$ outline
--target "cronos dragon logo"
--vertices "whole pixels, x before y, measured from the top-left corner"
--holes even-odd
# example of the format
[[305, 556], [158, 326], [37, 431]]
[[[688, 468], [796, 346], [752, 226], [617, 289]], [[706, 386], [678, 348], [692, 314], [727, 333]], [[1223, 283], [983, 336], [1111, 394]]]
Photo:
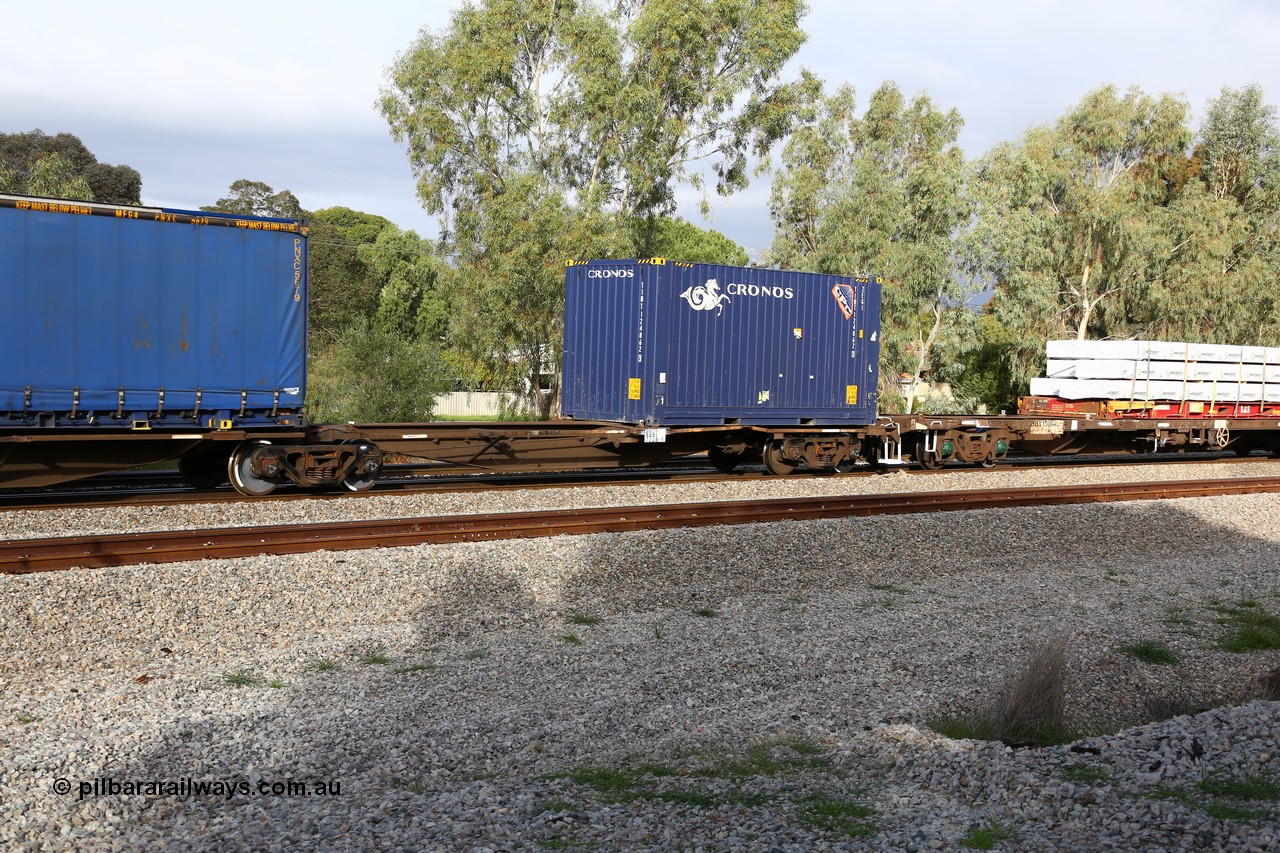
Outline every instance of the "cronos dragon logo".
[[720, 292], [720, 286], [716, 279], [710, 279], [703, 285], [692, 286], [679, 295], [695, 310], [704, 311], [715, 310], [718, 317], [723, 310], [723, 303], [732, 302], [727, 295]]

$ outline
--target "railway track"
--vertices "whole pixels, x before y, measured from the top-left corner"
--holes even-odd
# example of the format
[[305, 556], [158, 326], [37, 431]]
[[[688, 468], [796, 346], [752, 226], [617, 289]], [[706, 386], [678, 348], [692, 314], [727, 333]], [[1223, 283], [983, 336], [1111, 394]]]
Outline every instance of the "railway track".
[[[702, 460], [691, 460], [688, 464], [651, 469], [609, 469], [545, 473], [422, 473], [422, 466], [404, 465], [388, 466], [389, 477], [366, 493], [343, 490], [319, 491], [285, 487], [267, 496], [248, 499], [227, 486], [214, 490], [196, 490], [182, 482], [175, 471], [148, 471], [126, 472], [92, 480], [77, 486], [27, 491], [0, 490], [0, 510], [78, 509], [117, 506], [151, 506], [254, 501], [283, 501], [345, 499], [395, 495], [666, 483], [740, 482], [768, 477], [762, 468], [748, 468], [728, 474], [713, 469]], [[1156, 464], [1224, 464], [1267, 461], [1265, 456], [1242, 457], [1227, 453], [1208, 453], [1191, 455], [1127, 457], [1105, 456], [1012, 458], [1002, 463], [995, 471], [1067, 470], [1100, 465], [1141, 466]], [[912, 476], [992, 470], [972, 466], [952, 465], [936, 470], [904, 467], [885, 470], [909, 472]], [[873, 477], [885, 472], [863, 468], [849, 473], [824, 475], [830, 477]]]
[[1280, 480], [1268, 477], [1188, 481], [1172, 481], [1008, 489], [963, 490], [778, 500], [642, 506], [598, 509], [366, 521], [23, 540], [0, 542], [0, 573], [21, 574], [72, 568], [94, 568], [205, 559], [304, 553], [321, 550], [343, 550], [656, 529], [893, 514], [1266, 493], [1280, 491]]

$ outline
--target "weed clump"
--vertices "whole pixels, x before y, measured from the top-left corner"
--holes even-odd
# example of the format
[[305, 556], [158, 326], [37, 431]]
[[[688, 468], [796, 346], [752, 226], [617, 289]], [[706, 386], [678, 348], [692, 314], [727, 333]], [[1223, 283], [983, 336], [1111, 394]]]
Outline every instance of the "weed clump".
[[1145, 640], [1119, 647], [1117, 651], [1131, 656], [1145, 663], [1159, 665], [1175, 665], [1180, 663], [1180, 658], [1175, 652], [1159, 641], [1151, 640]]
[[1076, 739], [1076, 734], [1067, 728], [1065, 716], [1067, 670], [1066, 639], [1056, 638], [1035, 649], [1021, 670], [1008, 681], [1002, 693], [991, 707], [966, 717], [942, 719], [931, 724], [934, 729], [952, 738], [999, 740], [1010, 746], [1036, 746], [1066, 743]]
[[1265, 673], [1257, 678], [1257, 682], [1260, 689], [1261, 697], [1267, 700], [1274, 701], [1280, 700], [1280, 665], [1269, 672]]
[[1227, 626], [1231, 631], [1219, 640], [1220, 646], [1225, 650], [1236, 653], [1280, 649], [1280, 618], [1260, 609], [1256, 601], [1245, 600], [1233, 607], [1225, 607], [1215, 608], [1224, 614], [1217, 620], [1219, 624]]

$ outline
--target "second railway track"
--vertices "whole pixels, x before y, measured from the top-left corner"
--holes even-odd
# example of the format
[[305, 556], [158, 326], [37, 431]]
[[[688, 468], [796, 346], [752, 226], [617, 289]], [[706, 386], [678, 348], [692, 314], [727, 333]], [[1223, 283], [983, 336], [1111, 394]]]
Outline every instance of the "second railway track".
[[227, 528], [8, 541], [0, 543], [0, 573], [19, 574], [74, 568], [92, 568], [181, 561], [417, 545], [702, 526], [892, 514], [1266, 493], [1280, 491], [1280, 479], [1262, 478], [1169, 481], [819, 497], [778, 500], [672, 504], [533, 512]]

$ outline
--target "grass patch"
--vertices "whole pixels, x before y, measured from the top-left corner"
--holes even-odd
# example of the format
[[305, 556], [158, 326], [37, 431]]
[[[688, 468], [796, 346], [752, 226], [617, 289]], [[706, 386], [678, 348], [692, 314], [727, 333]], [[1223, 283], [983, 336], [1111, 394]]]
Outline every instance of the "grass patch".
[[265, 684], [265, 680], [262, 676], [243, 670], [237, 670], [222, 673], [219, 680], [225, 685], [234, 687], [257, 686]]
[[1120, 585], [1128, 585], [1129, 581], [1121, 576], [1118, 570], [1109, 567], [1105, 571], [1108, 579]]
[[1215, 773], [1199, 781], [1193, 789], [1162, 786], [1153, 789], [1145, 795], [1152, 798], [1174, 800], [1217, 819], [1249, 822], [1275, 819], [1277, 810], [1260, 804], [1280, 800], [1280, 780], [1273, 774], [1252, 774], [1234, 776], [1223, 773]]
[[972, 849], [987, 850], [992, 850], [999, 841], [1012, 840], [1018, 837], [1016, 833], [995, 822], [984, 827], [974, 827], [959, 842], [964, 846]]
[[339, 668], [339, 664], [336, 660], [329, 658], [318, 658], [310, 661], [305, 665], [304, 669], [308, 671], [319, 672], [333, 671]]
[[1008, 681], [997, 701], [990, 707], [967, 716], [942, 718], [930, 722], [931, 727], [943, 734], [954, 739], [999, 740], [1010, 746], [1040, 746], [1068, 743], [1077, 739], [1080, 734], [1065, 724], [1066, 668], [1066, 640], [1055, 639], [1033, 651], [1023, 668]]
[[1161, 642], [1153, 640], [1144, 640], [1118, 647], [1118, 651], [1131, 656], [1145, 663], [1157, 665], [1174, 665], [1180, 663], [1180, 659], [1178, 655]]
[[587, 766], [574, 769], [566, 773], [553, 775], [547, 778], [564, 778], [576, 784], [595, 789], [604, 801], [613, 803], [626, 802], [653, 795], [646, 782], [644, 773], [596, 766]]
[[1215, 605], [1214, 609], [1221, 615], [1216, 619], [1218, 624], [1226, 626], [1230, 631], [1218, 641], [1219, 647], [1235, 653], [1280, 649], [1280, 618], [1263, 610], [1255, 599], [1247, 598], [1234, 605]]
[[562, 800], [554, 800], [534, 805], [531, 810], [533, 814], [541, 814], [549, 812], [571, 811], [576, 808], [575, 804]]
[[769, 741], [750, 747], [744, 756], [722, 762], [718, 767], [711, 771], [712, 775], [740, 779], [761, 776], [773, 776], [791, 772], [822, 770], [829, 767], [829, 761], [821, 747], [805, 739], [783, 739]]
[[391, 659], [385, 655], [378, 653], [364, 655], [360, 660], [361, 663], [367, 665], [375, 665], [379, 666], [391, 664]]
[[266, 682], [266, 687], [273, 689], [281, 689], [287, 686], [287, 684], [281, 680], [277, 679], [273, 679]]
[[586, 613], [572, 613], [566, 618], [569, 624], [584, 626], [595, 626], [601, 624], [604, 620], [600, 617]]
[[714, 618], [719, 615], [716, 611], [710, 608], [702, 608], [693, 612], [697, 615], [706, 618]]
[[799, 800], [802, 821], [819, 829], [835, 834], [852, 837], [874, 835], [878, 829], [868, 820], [873, 814], [873, 809], [862, 801], [833, 797], [826, 794], [814, 794]]
[[559, 639], [564, 642], [573, 645], [581, 645], [583, 641], [580, 637], [575, 634], [570, 633], [570, 634], [559, 635]]
[[622, 768], [587, 766], [543, 778], [564, 779], [593, 789], [600, 801], [610, 803], [627, 803], [639, 800], [659, 801], [690, 808], [713, 809], [727, 806], [754, 807], [769, 804], [790, 814], [793, 820], [836, 835], [859, 836], [874, 834], [876, 828], [869, 820], [874, 810], [859, 799], [822, 793], [791, 794], [789, 785], [780, 792], [749, 790], [740, 785], [708, 784], [711, 779], [737, 779], [767, 777], [797, 771], [829, 770], [827, 755], [821, 746], [805, 739], [779, 739], [753, 746], [742, 755], [729, 758], [710, 758], [705, 768], [678, 770], [663, 764], [644, 763]]
[[466, 652], [463, 658], [469, 661], [478, 661], [487, 658], [489, 654], [488, 649], [476, 649]]
[[1109, 771], [1100, 765], [1092, 764], [1077, 764], [1062, 769], [1061, 774], [1066, 780], [1079, 784], [1096, 784], [1110, 781], [1112, 777]]
[[35, 723], [40, 722], [42, 718], [24, 714], [18, 714], [17, 721], [22, 725], [29, 725]]
[[891, 584], [883, 583], [872, 583], [867, 586], [873, 590], [889, 592], [899, 595], [907, 595], [910, 591], [902, 587]]

